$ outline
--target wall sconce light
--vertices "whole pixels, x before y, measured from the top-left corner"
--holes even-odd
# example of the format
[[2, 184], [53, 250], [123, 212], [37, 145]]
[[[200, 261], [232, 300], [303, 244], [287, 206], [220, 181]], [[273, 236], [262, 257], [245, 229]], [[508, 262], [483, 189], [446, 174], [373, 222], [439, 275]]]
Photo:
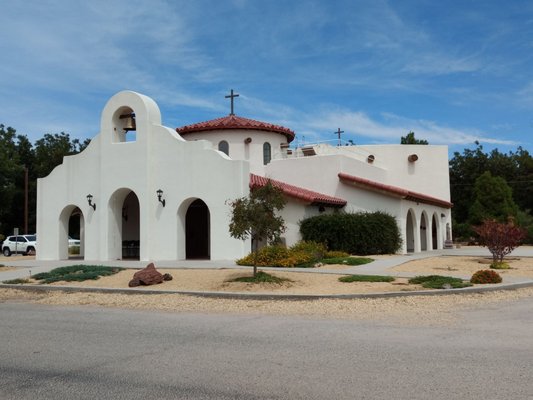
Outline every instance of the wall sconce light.
[[246, 144], [250, 144], [252, 142], [252, 138], [250, 137], [249, 137], [245, 139], [244, 142]]
[[367, 162], [371, 164], [372, 163], [374, 162], [375, 158], [375, 156], [371, 154], [371, 156], [370, 154], [367, 158]]
[[94, 212], [96, 209], [96, 204], [94, 203], [92, 203], [93, 196], [90, 194], [89, 194], [86, 196], [89, 206], [93, 208]]
[[444, 219], [445, 219], [446, 215], [443, 213], [441, 213], [441, 218]]
[[412, 154], [408, 156], [408, 161], [413, 163], [414, 161], [415, 163], [418, 159], [418, 155], [416, 154]]
[[163, 206], [164, 207], [165, 207], [166, 201], [165, 199], [162, 199], [163, 191], [160, 189], [158, 189], [156, 193], [157, 193], [158, 200]]

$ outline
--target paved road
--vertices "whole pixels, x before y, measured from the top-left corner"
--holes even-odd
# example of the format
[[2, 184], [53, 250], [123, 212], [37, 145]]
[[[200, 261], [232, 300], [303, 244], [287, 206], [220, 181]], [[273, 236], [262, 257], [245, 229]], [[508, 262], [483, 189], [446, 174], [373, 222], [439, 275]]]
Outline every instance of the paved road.
[[25, 303], [0, 303], [0, 399], [47, 399], [353, 399], [533, 399], [533, 302], [531, 298], [461, 313], [461, 322], [452, 325], [433, 327], [366, 321], [347, 321], [286, 317], [149, 312], [89, 307], [44, 306]]

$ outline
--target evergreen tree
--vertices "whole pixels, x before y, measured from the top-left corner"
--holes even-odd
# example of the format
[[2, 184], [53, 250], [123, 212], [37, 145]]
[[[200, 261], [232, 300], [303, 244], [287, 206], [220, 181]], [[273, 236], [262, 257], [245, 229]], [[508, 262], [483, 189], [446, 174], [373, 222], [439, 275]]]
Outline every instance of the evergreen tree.
[[411, 131], [404, 137], [403, 135], [401, 138], [401, 144], [411, 144], [424, 145], [428, 145], [428, 141], [423, 139], [416, 139], [415, 136], [415, 132]]
[[513, 199], [511, 189], [504, 179], [500, 177], [494, 177], [488, 170], [475, 180], [476, 181], [473, 192], [473, 202], [469, 212], [469, 223], [472, 225], [480, 225], [484, 220], [493, 219], [502, 222], [507, 222], [509, 218], [516, 219], [518, 211], [518, 208]]

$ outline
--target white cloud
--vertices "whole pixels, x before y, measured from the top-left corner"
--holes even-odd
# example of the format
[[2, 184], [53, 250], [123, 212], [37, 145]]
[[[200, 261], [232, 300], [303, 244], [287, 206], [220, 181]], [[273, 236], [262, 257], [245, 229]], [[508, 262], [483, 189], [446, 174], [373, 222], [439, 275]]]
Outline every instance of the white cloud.
[[316, 132], [317, 136], [321, 138], [320, 132], [334, 131], [338, 126], [345, 131], [345, 137], [349, 138], [354, 136], [375, 142], [399, 143], [401, 136], [405, 136], [410, 131], [414, 131], [417, 138], [428, 140], [430, 144], [445, 144], [449, 145], [462, 144], [470, 144], [476, 141], [484, 143], [508, 145], [515, 145], [515, 141], [494, 138], [472, 129], [454, 128], [439, 124], [433, 121], [423, 120], [414, 120], [387, 113], [382, 114], [380, 119], [374, 119], [361, 111], [335, 110], [308, 117], [302, 124], [305, 131]]

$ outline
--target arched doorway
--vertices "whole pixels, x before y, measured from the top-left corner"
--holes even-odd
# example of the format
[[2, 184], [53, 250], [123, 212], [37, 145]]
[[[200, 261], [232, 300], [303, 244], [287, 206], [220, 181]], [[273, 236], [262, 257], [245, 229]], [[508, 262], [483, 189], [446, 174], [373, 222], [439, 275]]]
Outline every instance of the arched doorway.
[[60, 213], [58, 247], [59, 259], [84, 259], [85, 237], [84, 231], [85, 229], [85, 222], [83, 214], [80, 208], [74, 205], [69, 205]]
[[187, 210], [185, 220], [186, 252], [186, 259], [210, 259], [210, 215], [209, 210], [205, 202], [199, 199], [197, 199], [190, 204]]
[[420, 237], [421, 251], [427, 251], [427, 220], [425, 212], [424, 211], [421, 215], [420, 228]]
[[438, 242], [437, 231], [438, 233], [437, 218], [435, 213], [432, 218], [432, 229], [431, 233], [432, 241], [432, 249], [434, 250], [438, 249]]
[[108, 258], [112, 260], [117, 259], [140, 259], [140, 204], [137, 195], [131, 190], [126, 188], [122, 188], [113, 193], [109, 201], [109, 224], [108, 247]]
[[409, 210], [407, 214], [406, 227], [406, 248], [408, 253], [410, 252], [414, 252], [415, 250], [415, 238], [414, 231], [415, 223], [414, 216], [412, 210]]
[[68, 228], [68, 252], [69, 258], [80, 259], [84, 259], [84, 219], [82, 211], [77, 207], [72, 211], [69, 219]]
[[122, 259], [140, 259], [140, 213], [139, 200], [135, 193], [131, 191], [124, 200], [121, 214], [122, 216]]

